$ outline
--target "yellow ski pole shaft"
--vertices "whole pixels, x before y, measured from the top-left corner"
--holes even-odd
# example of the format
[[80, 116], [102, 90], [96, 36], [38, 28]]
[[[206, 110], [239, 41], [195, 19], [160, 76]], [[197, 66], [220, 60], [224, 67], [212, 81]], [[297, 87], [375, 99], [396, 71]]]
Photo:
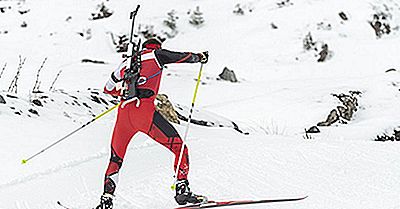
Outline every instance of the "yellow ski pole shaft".
[[195, 102], [197, 97], [198, 88], [201, 81], [202, 72], [203, 68], [203, 63], [202, 63], [199, 71], [195, 89], [191, 105], [191, 107], [188, 118], [188, 122], [186, 127], [186, 131], [185, 132], [179, 157], [177, 166], [175, 172], [175, 177], [173, 185], [171, 187], [172, 190], [175, 190], [175, 185], [178, 179], [178, 174], [184, 151], [184, 149], [186, 145], [185, 141], [186, 141], [189, 130], [191, 120]]
[[77, 129], [68, 134], [55, 142], [51, 144], [35, 154], [26, 159], [24, 159], [22, 160], [22, 164], [25, 164], [30, 160], [34, 158], [52, 147], [69, 137], [80, 130], [87, 126], [95, 121], [113, 110], [119, 106], [121, 104], [118, 104], [116, 105], [104, 112], [95, 117], [90, 121], [83, 125]]

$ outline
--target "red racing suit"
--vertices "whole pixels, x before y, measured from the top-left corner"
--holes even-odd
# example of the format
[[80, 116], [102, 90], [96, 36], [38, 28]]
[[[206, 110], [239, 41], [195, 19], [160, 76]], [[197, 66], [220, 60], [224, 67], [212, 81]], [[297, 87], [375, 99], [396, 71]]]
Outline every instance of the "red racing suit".
[[[174, 170], [176, 170], [181, 149], [183, 144], [180, 136], [176, 130], [160, 113], [155, 110], [154, 102], [159, 89], [163, 69], [163, 65], [173, 63], [193, 63], [200, 62], [200, 55], [188, 52], [174, 52], [163, 49], [145, 49], [142, 50], [140, 76], [137, 87], [140, 99], [139, 103], [134, 102], [130, 103], [123, 107], [119, 105], [117, 118], [112, 137], [111, 148], [111, 158], [105, 175], [104, 186], [104, 193], [114, 194], [118, 180], [118, 174], [123, 162], [127, 147], [132, 137], [139, 131], [144, 133], [154, 140], [168, 149], [175, 155]], [[117, 89], [118, 84], [122, 82], [127, 63], [125, 59], [120, 66], [113, 72], [104, 89], [105, 93], [115, 96], [120, 96], [121, 90]], [[178, 180], [186, 179], [189, 171], [189, 159], [187, 146], [185, 147], [181, 163], [179, 167]]]

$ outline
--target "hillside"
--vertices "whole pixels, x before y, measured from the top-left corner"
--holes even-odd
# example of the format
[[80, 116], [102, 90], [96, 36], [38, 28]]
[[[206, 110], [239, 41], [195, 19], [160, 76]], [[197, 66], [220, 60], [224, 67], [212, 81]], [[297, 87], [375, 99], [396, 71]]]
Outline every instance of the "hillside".
[[[2, 169], [0, 173], [0, 209], [59, 209], [58, 200], [73, 208], [91, 208], [97, 205], [102, 189], [102, 181], [109, 157], [109, 145], [116, 114], [112, 112], [26, 164], [20, 165], [21, 160], [35, 153], [79, 127], [116, 103], [115, 99], [102, 93], [102, 89], [110, 74], [120, 64], [121, 56], [112, 40], [129, 32], [129, 12], [141, 4], [136, 33], [154, 33], [167, 39], [162, 47], [173, 50], [200, 52], [206, 50], [210, 52], [210, 62], [205, 65], [202, 83], [199, 90], [194, 118], [212, 122], [213, 126], [208, 127], [192, 124], [187, 141], [191, 157], [190, 181], [192, 190], [218, 200], [310, 196], [305, 200], [297, 203], [261, 205], [250, 208], [297, 209], [325, 208], [400, 209], [400, 168], [396, 162], [400, 159], [398, 130], [400, 123], [400, 61], [397, 55], [399, 43], [400, 3], [395, 0], [378, 1], [282, 0], [267, 1], [257, 0], [230, 1], [194, 0], [113, 1], [0, 0], [0, 148]], [[176, 205], [169, 187], [173, 180], [172, 154], [142, 134], [132, 140], [125, 158], [116, 195], [115, 208], [172, 208]], [[180, 114], [185, 115], [191, 101], [199, 64], [169, 65], [165, 71], [160, 92], [168, 95]], [[309, 128], [327, 120], [332, 111], [341, 114], [327, 126], [318, 126], [319, 133], [305, 133]], [[205, 22], [198, 26], [190, 25], [191, 15], [198, 5]], [[238, 82], [223, 81], [219, 76], [225, 67], [235, 72]], [[102, 3], [112, 16], [98, 19]], [[182, 136], [185, 130], [186, 121], [174, 125]], [[174, 31], [164, 23], [172, 19], [176, 27]], [[247, 135], [234, 130], [234, 124], [238, 125]], [[377, 142], [385, 136], [396, 141]]]

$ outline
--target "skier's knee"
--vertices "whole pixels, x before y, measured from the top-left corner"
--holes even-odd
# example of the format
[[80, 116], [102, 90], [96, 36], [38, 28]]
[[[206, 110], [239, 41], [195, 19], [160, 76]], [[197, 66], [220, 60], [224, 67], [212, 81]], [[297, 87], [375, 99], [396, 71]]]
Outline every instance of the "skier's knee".
[[120, 169], [121, 165], [122, 167], [123, 160], [122, 158], [118, 156], [114, 149], [112, 149], [111, 155], [110, 162], [116, 163]]

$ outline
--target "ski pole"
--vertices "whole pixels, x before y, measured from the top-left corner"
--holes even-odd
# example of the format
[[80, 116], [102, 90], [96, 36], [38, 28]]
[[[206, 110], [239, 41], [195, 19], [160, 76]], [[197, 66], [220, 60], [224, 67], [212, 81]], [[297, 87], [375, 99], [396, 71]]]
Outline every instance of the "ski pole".
[[83, 125], [79, 128], [70, 133], [57, 141], [51, 144], [45, 148], [28, 158], [22, 160], [22, 164], [25, 164], [30, 160], [42, 153], [59, 143], [75, 133], [87, 126], [98, 119], [110, 112], [116, 108], [120, 105], [120, 103], [116, 105], [104, 112], [95, 117], [90, 121]]
[[188, 122], [186, 128], [186, 129], [183, 140], [178, 162], [175, 173], [175, 177], [173, 185], [171, 187], [172, 190], [175, 190], [176, 185], [175, 187], [177, 181], [179, 168], [182, 160], [184, 149], [186, 145], [186, 143], [185, 143], [188, 133], [193, 111], [195, 102], [197, 97], [197, 94], [199, 86], [201, 79], [202, 72], [203, 68], [203, 63], [202, 63], [199, 71], [196, 85], [192, 101], [191, 106], [190, 112], [188, 118]]

